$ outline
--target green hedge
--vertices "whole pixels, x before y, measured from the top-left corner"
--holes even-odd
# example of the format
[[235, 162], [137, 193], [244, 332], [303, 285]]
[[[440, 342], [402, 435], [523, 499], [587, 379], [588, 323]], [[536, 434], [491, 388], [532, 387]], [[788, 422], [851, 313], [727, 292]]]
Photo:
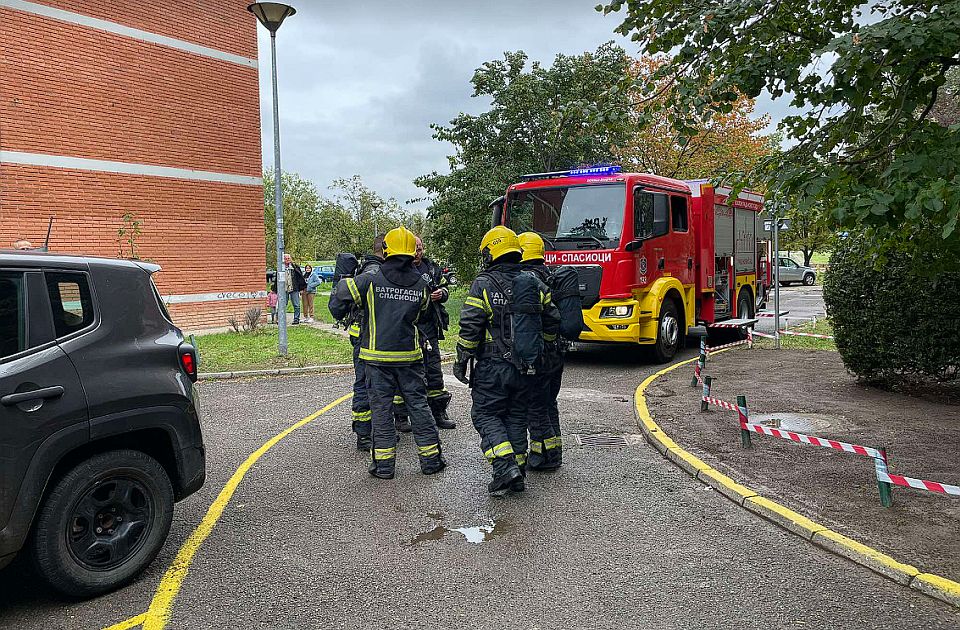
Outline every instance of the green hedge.
[[823, 292], [828, 314], [833, 324], [836, 345], [847, 368], [863, 380], [882, 382], [931, 377], [943, 380], [957, 378], [960, 357], [960, 272], [925, 273], [918, 262], [903, 254], [887, 254], [879, 266], [866, 240], [849, 237], [839, 240], [831, 258], [829, 274], [824, 279]]

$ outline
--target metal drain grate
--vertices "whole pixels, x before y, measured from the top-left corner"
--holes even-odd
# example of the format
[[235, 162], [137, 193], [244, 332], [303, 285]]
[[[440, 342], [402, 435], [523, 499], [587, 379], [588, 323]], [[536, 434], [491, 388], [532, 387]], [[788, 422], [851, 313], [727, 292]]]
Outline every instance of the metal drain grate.
[[596, 434], [573, 434], [577, 446], [592, 447], [602, 447], [611, 448], [631, 446], [641, 443], [643, 440], [643, 435], [598, 433]]

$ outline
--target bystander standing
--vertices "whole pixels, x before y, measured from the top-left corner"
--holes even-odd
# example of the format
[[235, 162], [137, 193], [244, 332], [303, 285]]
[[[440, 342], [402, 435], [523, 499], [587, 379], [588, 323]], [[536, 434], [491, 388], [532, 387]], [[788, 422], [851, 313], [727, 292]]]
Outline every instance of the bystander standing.
[[[283, 269], [278, 271], [284, 273], [285, 289], [288, 301], [293, 304], [294, 315], [292, 324], [296, 325], [300, 323], [301, 308], [300, 293], [306, 288], [306, 282], [302, 271], [298, 264], [293, 262], [290, 254], [283, 254]], [[277, 290], [277, 281], [275, 278], [272, 289], [275, 293]], [[285, 313], [281, 314], [285, 317]]]
[[304, 321], [308, 323], [315, 321], [314, 301], [317, 290], [322, 283], [319, 269], [314, 269], [310, 264], [304, 265], [304, 275], [306, 282], [306, 287], [303, 292], [303, 307]]

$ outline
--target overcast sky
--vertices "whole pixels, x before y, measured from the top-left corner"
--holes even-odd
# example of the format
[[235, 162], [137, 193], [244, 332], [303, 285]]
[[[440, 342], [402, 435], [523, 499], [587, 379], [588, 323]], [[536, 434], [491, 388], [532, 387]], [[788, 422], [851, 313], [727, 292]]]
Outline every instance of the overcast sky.
[[[446, 171], [450, 145], [431, 139], [430, 123], [446, 123], [461, 112], [480, 113], [487, 103], [471, 96], [470, 77], [483, 62], [502, 57], [503, 51], [522, 49], [532, 58], [549, 64], [557, 53], [578, 54], [614, 39], [631, 54], [637, 54], [637, 46], [613, 33], [623, 14], [606, 16], [594, 11], [597, 0], [495, 0], [465, 3], [442, 0], [355, 0], [349, 2], [322, 0], [292, 0], [298, 12], [278, 32], [279, 93], [283, 170], [294, 171], [316, 183], [323, 193], [334, 179], [359, 174], [369, 187], [402, 203], [424, 194], [411, 180], [433, 170]], [[269, 34], [259, 27], [263, 159], [265, 168], [273, 165], [273, 128], [271, 99]], [[760, 102], [757, 110], [779, 117], [768, 102]]]

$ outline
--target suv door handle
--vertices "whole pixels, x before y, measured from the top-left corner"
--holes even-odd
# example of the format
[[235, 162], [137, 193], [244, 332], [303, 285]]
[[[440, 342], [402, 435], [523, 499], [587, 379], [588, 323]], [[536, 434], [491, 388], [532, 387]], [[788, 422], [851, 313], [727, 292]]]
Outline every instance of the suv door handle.
[[29, 401], [39, 399], [49, 399], [61, 397], [65, 391], [62, 386], [53, 386], [35, 390], [10, 394], [3, 396], [0, 400], [0, 404], [6, 406], [10, 406]]

